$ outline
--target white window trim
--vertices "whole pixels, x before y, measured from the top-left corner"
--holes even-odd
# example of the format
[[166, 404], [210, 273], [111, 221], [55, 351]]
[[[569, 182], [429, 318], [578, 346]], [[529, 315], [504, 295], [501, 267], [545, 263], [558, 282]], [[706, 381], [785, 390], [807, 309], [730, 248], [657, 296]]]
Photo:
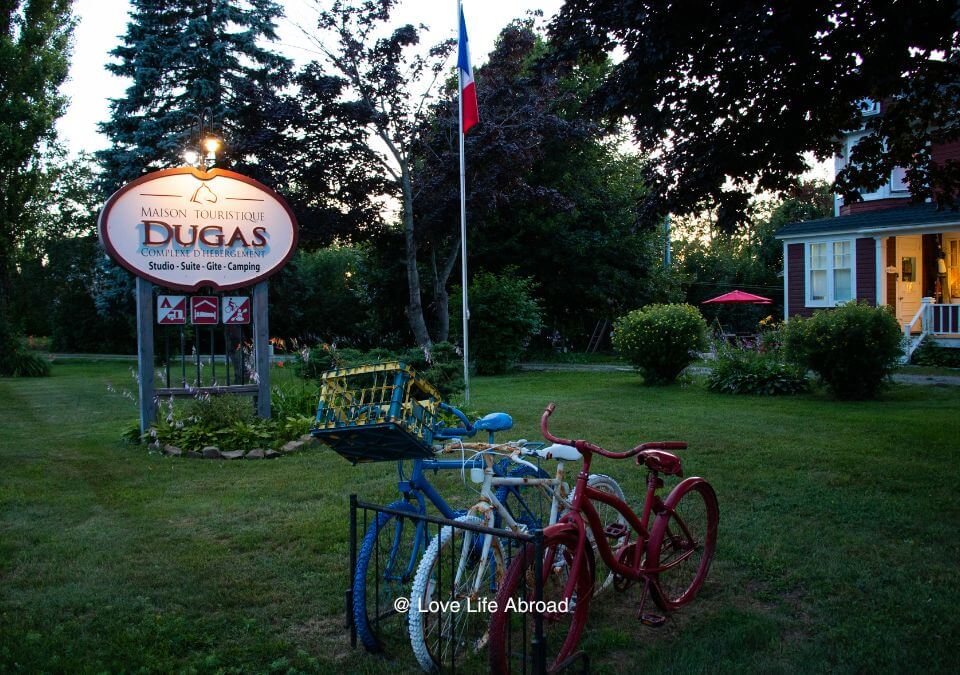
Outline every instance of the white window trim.
[[[810, 307], [835, 307], [840, 304], [857, 299], [857, 264], [856, 237], [833, 237], [804, 241], [804, 276], [805, 306]], [[834, 268], [833, 263], [834, 259], [833, 246], [835, 242], [849, 242], [851, 253], [851, 299], [839, 302], [834, 299]], [[823, 300], [813, 300], [810, 279], [811, 266], [810, 253], [811, 244], [827, 244], [827, 297]]]

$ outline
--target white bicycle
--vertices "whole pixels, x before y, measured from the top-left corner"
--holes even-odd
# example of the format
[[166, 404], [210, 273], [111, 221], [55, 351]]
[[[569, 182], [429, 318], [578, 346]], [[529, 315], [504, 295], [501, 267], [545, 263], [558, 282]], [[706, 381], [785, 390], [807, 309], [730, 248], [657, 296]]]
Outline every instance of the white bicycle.
[[[507, 568], [512, 545], [505, 547], [500, 537], [446, 525], [431, 542], [421, 559], [411, 590], [408, 626], [412, 648], [421, 667], [429, 673], [480, 650], [486, 645], [490, 603]], [[480, 499], [457, 521], [524, 533], [556, 522], [570, 504], [572, 496], [564, 479], [564, 462], [582, 460], [580, 453], [571, 446], [531, 444], [517, 441], [501, 445], [475, 443], [458, 446], [484, 457], [484, 468], [471, 468], [470, 479], [480, 485]], [[602, 474], [590, 474], [588, 486], [624, 499], [622, 491], [614, 479]], [[551, 477], [523, 457], [557, 460], [555, 476]], [[505, 456], [517, 466], [496, 476], [494, 468], [497, 459]], [[620, 514], [610, 507], [610, 513], [599, 513], [604, 523], [625, 522]], [[594, 591], [600, 591], [612, 582], [612, 573]], [[549, 502], [547, 522], [543, 523], [544, 505]]]

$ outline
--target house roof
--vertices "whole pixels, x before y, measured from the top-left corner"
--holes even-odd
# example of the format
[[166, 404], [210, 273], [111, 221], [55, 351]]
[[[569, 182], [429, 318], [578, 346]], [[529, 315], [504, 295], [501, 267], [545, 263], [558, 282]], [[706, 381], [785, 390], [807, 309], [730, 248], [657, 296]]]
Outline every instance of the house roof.
[[831, 217], [791, 223], [778, 230], [775, 234], [777, 239], [800, 238], [807, 236], [851, 233], [874, 234], [878, 232], [933, 228], [956, 225], [960, 225], [960, 211], [953, 209], [939, 209], [932, 202], [890, 209], [864, 212], [838, 217]]

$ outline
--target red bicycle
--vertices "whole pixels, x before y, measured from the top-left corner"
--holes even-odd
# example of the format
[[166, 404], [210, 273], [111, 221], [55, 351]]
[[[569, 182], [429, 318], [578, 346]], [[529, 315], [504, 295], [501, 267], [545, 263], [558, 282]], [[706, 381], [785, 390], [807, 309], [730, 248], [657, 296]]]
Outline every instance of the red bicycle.
[[[545, 661], [548, 672], [562, 668], [573, 658], [582, 635], [594, 590], [595, 549], [614, 574], [613, 587], [620, 592], [642, 581], [643, 585], [637, 617], [647, 625], [661, 625], [666, 617], [642, 611], [648, 597], [663, 611], [672, 611], [690, 602], [704, 583], [716, 546], [719, 511], [716, 493], [707, 481], [698, 477], [684, 478], [663, 501], [657, 493], [664, 485], [661, 475], [682, 476], [681, 460], [669, 451], [687, 448], [686, 442], [645, 442], [623, 453], [610, 452], [587, 441], [557, 438], [548, 431], [548, 421], [556, 406], [551, 403], [542, 415], [541, 426], [544, 437], [555, 444], [574, 447], [584, 456], [570, 508], [559, 521], [543, 530], [542, 602], [533, 601], [537, 567], [533, 544], [514, 557], [496, 597], [496, 609], [492, 612], [489, 637], [489, 661], [493, 672], [510, 672], [512, 658], [526, 658], [511, 653], [511, 636], [532, 634], [532, 624], [538, 614], [546, 630]], [[636, 456], [636, 463], [648, 469], [646, 494], [641, 515], [637, 515], [624, 501], [609, 493], [592, 489], [587, 483], [593, 453], [617, 460]], [[603, 524], [594, 501], [610, 507], [620, 517]], [[516, 668], [525, 670], [530, 664], [521, 663]]]

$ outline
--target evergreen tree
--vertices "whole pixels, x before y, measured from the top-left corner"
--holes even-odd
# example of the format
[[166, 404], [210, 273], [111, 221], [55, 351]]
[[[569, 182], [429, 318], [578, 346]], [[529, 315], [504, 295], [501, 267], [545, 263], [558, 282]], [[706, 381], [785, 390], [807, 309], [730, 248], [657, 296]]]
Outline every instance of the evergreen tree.
[[275, 185], [277, 176], [286, 166], [284, 134], [294, 107], [282, 92], [292, 79], [291, 61], [261, 45], [263, 41], [276, 40], [274, 21], [282, 14], [279, 5], [271, 0], [133, 0], [130, 21], [121, 45], [110, 53], [120, 60], [107, 66], [110, 71], [132, 81], [124, 96], [111, 101], [111, 119], [100, 126], [113, 142], [113, 147], [98, 154], [105, 169], [103, 186], [110, 191], [150, 170], [181, 165], [184, 149], [197, 146], [197, 116], [205, 109], [210, 109], [205, 121], [208, 130], [224, 142], [216, 161], [219, 167], [235, 169]]

